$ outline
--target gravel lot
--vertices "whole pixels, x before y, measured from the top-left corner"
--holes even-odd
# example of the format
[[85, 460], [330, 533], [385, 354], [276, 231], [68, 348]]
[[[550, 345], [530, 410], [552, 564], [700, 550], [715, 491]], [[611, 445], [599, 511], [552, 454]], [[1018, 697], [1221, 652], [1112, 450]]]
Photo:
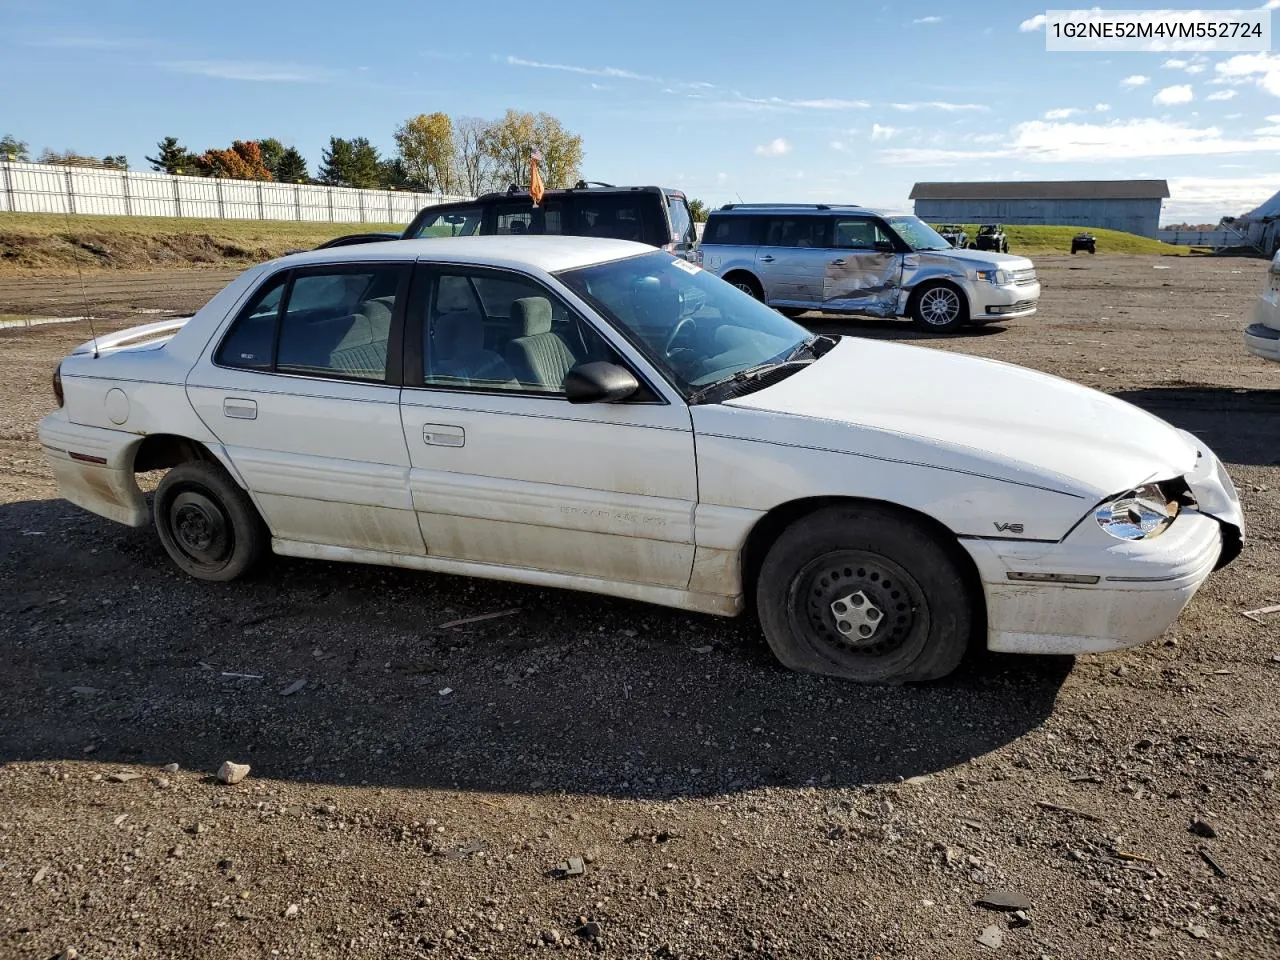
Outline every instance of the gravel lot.
[[[1280, 601], [1280, 369], [1245, 357], [1238, 333], [1266, 269], [1260, 260], [1096, 257], [1040, 259], [1045, 289], [1038, 317], [924, 345], [1018, 362], [1119, 394], [1201, 434], [1232, 467], [1252, 529], [1244, 555], [1211, 580], [1164, 639], [1129, 653], [1073, 659], [977, 655], [947, 682], [909, 689], [865, 688], [782, 672], [751, 626], [616, 600], [395, 570], [277, 559], [251, 582], [210, 586], [178, 576], [150, 531], [127, 530], [59, 502], [35, 440], [35, 421], [52, 406], [47, 376], [57, 359], [89, 334], [81, 322], [0, 333], [0, 957], [201, 957], [458, 957], [547, 955], [557, 950], [652, 958], [1280, 957], [1280, 614], [1251, 621], [1240, 612]], [[124, 319], [137, 308], [191, 310], [228, 278], [225, 272], [87, 276], [93, 309]], [[0, 279], [0, 313], [81, 314], [75, 280]], [[879, 338], [915, 339], [903, 323], [813, 324]], [[248, 780], [226, 787], [211, 777], [225, 759], [253, 765]], [[995, 888], [1028, 905], [1021, 915], [976, 904]], [[583, 875], [555, 877], [556, 863], [582, 857]], [[518, 611], [453, 627], [453, 620]]]

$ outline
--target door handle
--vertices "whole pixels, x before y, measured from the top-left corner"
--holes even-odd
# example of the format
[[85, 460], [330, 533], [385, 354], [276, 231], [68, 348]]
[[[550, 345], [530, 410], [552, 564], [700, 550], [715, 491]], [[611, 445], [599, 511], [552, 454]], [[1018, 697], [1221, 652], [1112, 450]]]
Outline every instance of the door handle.
[[775, 258], [771, 255], [765, 255], [760, 258], [761, 262], [766, 263], [773, 263]]
[[426, 423], [423, 427], [423, 439], [425, 444], [453, 447], [462, 447], [465, 443], [465, 432], [463, 428], [458, 426]]
[[235, 419], [256, 420], [258, 411], [257, 402], [251, 399], [229, 397], [224, 398], [223, 407], [224, 416]]
[[846, 265], [846, 261], [844, 258], [840, 258], [831, 261], [831, 265], [837, 265], [841, 266]]

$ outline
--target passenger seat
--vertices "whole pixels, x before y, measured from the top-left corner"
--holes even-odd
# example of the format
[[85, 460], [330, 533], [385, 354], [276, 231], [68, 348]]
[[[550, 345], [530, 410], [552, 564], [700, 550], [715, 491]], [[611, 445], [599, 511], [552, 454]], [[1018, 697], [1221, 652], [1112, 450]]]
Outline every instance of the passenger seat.
[[550, 301], [544, 297], [535, 296], [513, 300], [510, 313], [512, 319], [522, 332], [521, 336], [510, 341], [506, 349], [506, 357], [518, 380], [525, 384], [535, 385], [552, 390], [561, 390], [566, 373], [578, 362], [574, 355], [558, 335], [552, 332], [552, 311]]

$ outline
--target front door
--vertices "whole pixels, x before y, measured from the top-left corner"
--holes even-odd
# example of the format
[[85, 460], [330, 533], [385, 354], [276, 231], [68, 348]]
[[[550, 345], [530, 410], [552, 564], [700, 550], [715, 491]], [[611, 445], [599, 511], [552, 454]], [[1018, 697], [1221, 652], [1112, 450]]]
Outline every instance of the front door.
[[496, 567], [513, 567], [683, 589], [689, 581], [694, 550], [693, 516], [697, 493], [692, 430], [686, 406], [666, 402], [650, 388], [632, 402], [570, 405], [563, 392], [564, 374], [576, 363], [593, 360], [621, 361], [618, 353], [596, 329], [538, 280], [520, 273], [465, 266], [421, 266], [406, 321], [405, 387], [400, 408], [412, 466], [409, 483], [428, 554]]
[[822, 295], [822, 309], [834, 312], [848, 312], [880, 317], [895, 317], [902, 275], [903, 255], [894, 251], [893, 241], [884, 229], [874, 219], [865, 217], [850, 217], [834, 220], [832, 247], [827, 253]]
[[409, 462], [399, 415], [400, 331], [411, 263], [363, 264], [286, 270], [268, 278], [187, 379], [187, 393], [196, 412], [222, 444], [276, 539], [421, 556], [424, 547], [408, 491]]
[[817, 308], [822, 300], [824, 274], [828, 255], [826, 233], [827, 217], [798, 215], [772, 218], [767, 221], [762, 242], [756, 252], [756, 272], [763, 286], [765, 302], [774, 305]]

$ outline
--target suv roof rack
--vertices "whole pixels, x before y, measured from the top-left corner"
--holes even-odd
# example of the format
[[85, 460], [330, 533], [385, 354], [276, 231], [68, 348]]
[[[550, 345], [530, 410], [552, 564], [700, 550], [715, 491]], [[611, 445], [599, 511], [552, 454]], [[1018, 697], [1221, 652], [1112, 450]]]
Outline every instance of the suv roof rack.
[[608, 183], [597, 181], [588, 181], [579, 179], [574, 185], [573, 189], [586, 189], [592, 186], [607, 188], [614, 188], [615, 185]]
[[[791, 208], [826, 210], [832, 209], [832, 205], [820, 203], [813, 204], [799, 203], [779, 203], [775, 202], [765, 203], [740, 203], [723, 204], [720, 208], [721, 210], [744, 209]], [[858, 206], [855, 204], [846, 204], [838, 206]]]

